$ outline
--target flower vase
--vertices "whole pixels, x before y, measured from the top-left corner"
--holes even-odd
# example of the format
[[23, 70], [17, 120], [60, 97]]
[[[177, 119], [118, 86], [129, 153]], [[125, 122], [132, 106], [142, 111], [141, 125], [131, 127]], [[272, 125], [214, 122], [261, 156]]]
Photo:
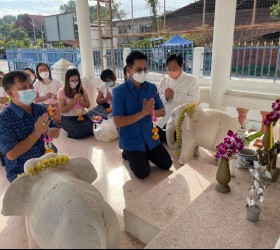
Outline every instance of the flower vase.
[[246, 208], [246, 216], [247, 220], [248, 220], [252, 222], [257, 222], [259, 221], [259, 217], [261, 212], [261, 208], [256, 204], [252, 207], [249, 207], [247, 203]]
[[[266, 150], [267, 149], [270, 147], [270, 127], [268, 126], [266, 126], [266, 131], [263, 136], [262, 141], [263, 148]], [[274, 142], [274, 139], [273, 140]]]
[[215, 189], [219, 192], [222, 193], [228, 193], [231, 191], [229, 186], [228, 184], [231, 180], [231, 175], [229, 165], [229, 160], [225, 159], [227, 158], [222, 157], [216, 174], [216, 179], [218, 182]]

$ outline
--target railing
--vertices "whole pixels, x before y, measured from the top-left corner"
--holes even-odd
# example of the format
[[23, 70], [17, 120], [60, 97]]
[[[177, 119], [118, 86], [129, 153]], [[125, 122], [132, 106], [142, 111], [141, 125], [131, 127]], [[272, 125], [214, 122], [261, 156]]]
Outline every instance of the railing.
[[168, 47], [148, 48], [133, 48], [130, 50], [134, 51], [138, 50], [144, 54], [148, 57], [148, 65], [149, 71], [151, 71], [159, 73], [166, 73], [167, 69], [166, 62], [167, 57], [172, 54], [176, 53], [180, 53], [183, 57], [184, 61], [184, 71], [188, 73], [192, 73], [193, 69], [193, 47], [191, 46], [185, 47], [187, 46], [166, 46]]
[[29, 67], [35, 69], [37, 64], [40, 62], [44, 62], [48, 64], [50, 68], [51, 66], [62, 58], [76, 65], [77, 68], [81, 60], [80, 55], [80, 51], [77, 49], [40, 49], [42, 50], [34, 49], [19, 49], [15, 50], [7, 50], [6, 52], [9, 69], [10, 71], [15, 70], [21, 70], [26, 67]]
[[101, 72], [101, 55], [100, 50], [95, 50], [93, 51], [94, 67], [94, 72], [95, 70], [94, 75], [96, 76], [100, 76]]
[[[81, 60], [80, 55], [80, 49], [40, 49], [42, 50], [34, 49], [19, 49], [15, 50], [8, 50], [6, 51], [9, 68], [11, 70], [21, 70], [26, 67], [29, 67], [35, 69], [37, 64], [42, 61], [46, 63], [51, 67], [56, 62], [63, 58], [74, 64], [75, 64], [77, 68]], [[148, 58], [148, 66], [150, 71], [161, 73], [166, 73], [166, 57], [171, 54], [179, 52], [181, 53], [185, 61], [184, 67], [186, 72], [192, 73], [193, 63], [193, 47], [175, 46], [169, 46], [171, 47], [157, 48], [134, 48], [131, 50], [138, 50], [144, 53]], [[123, 79], [123, 48], [118, 48], [114, 49], [115, 71], [118, 79]], [[99, 77], [101, 73], [101, 57], [102, 55], [99, 50], [93, 50], [94, 66], [94, 74]], [[112, 68], [111, 53], [111, 49], [106, 49], [106, 58], [104, 68]]]
[[[231, 77], [247, 78], [251, 78], [272, 79], [275, 81], [279, 78], [280, 74], [279, 63], [279, 58], [280, 46], [274, 46], [272, 43], [269, 47], [265, 44], [262, 46], [256, 45], [246, 46], [246, 43], [243, 47], [239, 46], [233, 47], [233, 51], [231, 69]], [[205, 48], [204, 52], [203, 75], [208, 77], [211, 73], [212, 48]]]
[[[118, 79], [123, 79], [123, 64], [124, 66], [123, 59], [123, 49], [121, 48], [116, 48], [118, 49], [114, 49], [115, 68], [115, 73]], [[106, 51], [107, 59], [107, 68], [112, 68], [111, 51], [111, 49], [107, 49]]]

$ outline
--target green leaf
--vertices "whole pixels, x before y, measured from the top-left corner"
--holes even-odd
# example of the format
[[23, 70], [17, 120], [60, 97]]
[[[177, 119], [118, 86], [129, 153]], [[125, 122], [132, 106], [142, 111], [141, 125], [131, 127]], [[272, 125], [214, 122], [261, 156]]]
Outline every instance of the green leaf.
[[251, 135], [246, 138], [247, 141], [250, 142], [262, 136], [262, 135], [266, 132], [260, 131], [256, 133]]

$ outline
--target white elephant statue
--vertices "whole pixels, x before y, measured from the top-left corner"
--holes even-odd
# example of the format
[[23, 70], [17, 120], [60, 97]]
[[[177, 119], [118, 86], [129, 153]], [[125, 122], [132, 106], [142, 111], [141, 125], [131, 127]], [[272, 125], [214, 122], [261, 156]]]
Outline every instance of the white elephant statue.
[[[228, 130], [231, 130], [235, 132], [240, 129], [240, 125], [237, 119], [224, 112], [212, 109], [202, 109], [201, 107], [197, 106], [189, 112], [184, 113], [183, 121], [181, 125], [181, 143], [182, 141], [180, 156], [178, 163], [183, 165], [190, 161], [194, 156], [198, 155], [198, 150], [200, 146], [206, 149], [214, 151], [216, 150], [216, 146], [222, 142], [227, 134]], [[174, 135], [179, 120], [182, 113], [186, 107], [186, 104], [183, 104], [174, 109], [166, 127], [166, 135], [168, 146], [173, 149], [179, 149], [179, 145], [175, 142]]]
[[119, 223], [116, 214], [107, 202], [105, 202], [101, 194], [91, 183], [98, 177], [95, 169], [90, 161], [84, 158], [75, 158], [69, 160], [67, 156], [58, 155], [53, 153], [49, 153], [41, 157], [28, 160], [24, 166], [24, 174], [13, 181], [7, 189], [4, 196], [2, 209], [1, 213], [5, 216], [25, 216], [26, 229], [28, 238], [29, 248], [69, 249], [110, 248], [116, 248], [119, 243]]

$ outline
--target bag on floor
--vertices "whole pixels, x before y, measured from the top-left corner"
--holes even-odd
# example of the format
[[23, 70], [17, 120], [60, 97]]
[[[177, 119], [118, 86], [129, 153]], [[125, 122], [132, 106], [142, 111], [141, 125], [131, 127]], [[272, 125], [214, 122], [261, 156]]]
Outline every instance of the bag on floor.
[[118, 132], [113, 121], [113, 119], [109, 119], [107, 120], [103, 120], [101, 124], [95, 124], [94, 127], [94, 135], [96, 139], [97, 140], [103, 142], [110, 142], [115, 140], [119, 138]]

